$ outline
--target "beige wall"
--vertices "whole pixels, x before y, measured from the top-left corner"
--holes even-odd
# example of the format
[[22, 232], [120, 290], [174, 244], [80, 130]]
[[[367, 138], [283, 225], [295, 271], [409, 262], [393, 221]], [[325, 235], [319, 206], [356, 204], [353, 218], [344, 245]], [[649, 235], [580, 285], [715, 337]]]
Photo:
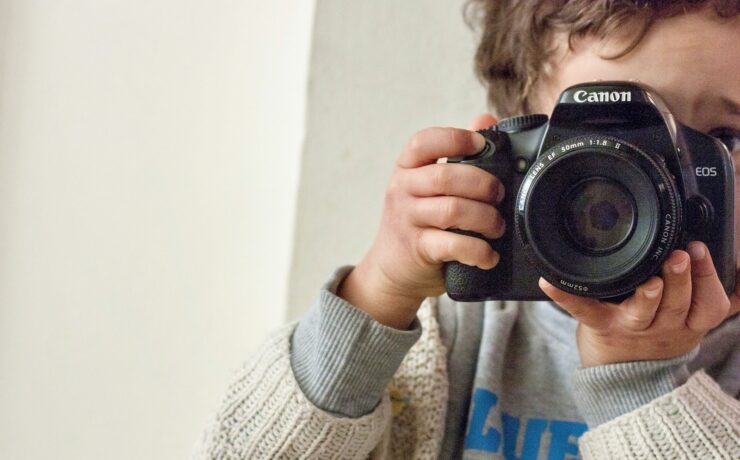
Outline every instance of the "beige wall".
[[474, 116], [485, 111], [485, 92], [473, 75], [472, 62], [476, 38], [462, 20], [462, 0], [375, 0], [371, 2], [348, 2], [344, 0], [317, 0], [308, 98], [307, 135], [302, 162], [289, 302], [289, 316], [298, 318], [313, 303], [319, 287], [335, 267], [358, 262], [373, 240], [379, 220], [384, 191], [394, 162], [403, 145], [414, 132], [428, 126], [466, 126]]
[[210, 410], [217, 404], [231, 372], [270, 329], [283, 322], [291, 247], [313, 6], [312, 1], [146, 0], [0, 0], [0, 459], [186, 459]]
[[[310, 39], [315, 2], [208, 1], [0, 0], [0, 458], [119, 459], [173, 459], [186, 457], [203, 423], [223, 392], [230, 373], [272, 328], [306, 311], [322, 282], [334, 267], [359, 260], [374, 236], [387, 177], [399, 150], [413, 132], [429, 125], [464, 125], [485, 108], [483, 91], [471, 74], [474, 37], [461, 20], [462, 0], [372, 1], [318, 0], [314, 36]], [[305, 109], [307, 136], [301, 159]], [[309, 45], [313, 48], [308, 79]], [[309, 106], [304, 109], [307, 83]]]

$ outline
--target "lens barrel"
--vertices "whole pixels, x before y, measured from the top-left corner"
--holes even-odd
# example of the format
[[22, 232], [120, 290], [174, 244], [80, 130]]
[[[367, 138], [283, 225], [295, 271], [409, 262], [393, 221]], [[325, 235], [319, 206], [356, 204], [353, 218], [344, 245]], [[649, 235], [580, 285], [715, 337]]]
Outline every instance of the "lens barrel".
[[515, 231], [529, 259], [544, 278], [561, 289], [581, 295], [601, 298], [618, 296], [629, 292], [658, 271], [666, 257], [678, 244], [682, 219], [681, 199], [675, 181], [660, 158], [613, 137], [593, 135], [574, 138], [554, 146], [541, 154], [526, 174], [518, 193], [515, 208]]

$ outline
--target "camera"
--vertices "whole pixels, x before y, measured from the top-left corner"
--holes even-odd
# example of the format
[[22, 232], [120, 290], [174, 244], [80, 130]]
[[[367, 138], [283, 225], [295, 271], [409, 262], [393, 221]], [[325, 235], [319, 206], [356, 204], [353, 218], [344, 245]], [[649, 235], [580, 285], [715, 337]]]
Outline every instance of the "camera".
[[723, 142], [678, 123], [655, 91], [635, 82], [599, 82], [575, 85], [562, 92], [550, 118], [541, 114], [512, 117], [479, 132], [487, 139], [485, 148], [473, 156], [447, 158], [448, 163], [470, 164], [496, 175], [506, 188], [506, 196], [498, 208], [508, 227], [500, 239], [490, 240], [476, 233], [455, 229], [449, 230], [485, 239], [501, 256], [498, 265], [489, 271], [453, 261], [445, 264], [446, 293], [457, 301], [504, 300], [548, 300], [537, 284], [540, 276], [560, 289], [577, 295], [613, 300], [625, 299], [644, 281], [660, 272], [663, 262], [674, 249], [683, 249], [689, 241], [698, 240], [706, 243], [725, 291], [732, 292], [735, 280], [734, 193], [734, 169], [731, 155]]

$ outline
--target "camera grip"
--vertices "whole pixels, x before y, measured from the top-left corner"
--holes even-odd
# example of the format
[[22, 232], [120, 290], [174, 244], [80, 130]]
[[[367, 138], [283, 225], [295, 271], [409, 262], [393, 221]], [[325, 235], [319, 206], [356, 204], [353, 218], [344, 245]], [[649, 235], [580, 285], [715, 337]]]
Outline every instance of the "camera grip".
[[513, 209], [515, 190], [510, 188], [513, 184], [513, 169], [511, 152], [500, 142], [503, 136], [495, 132], [485, 130], [481, 132], [487, 139], [487, 146], [482, 152], [473, 157], [452, 161], [476, 166], [496, 176], [506, 189], [504, 198], [497, 208], [506, 225], [506, 229], [502, 237], [495, 239], [489, 239], [478, 233], [456, 229], [448, 229], [459, 234], [480, 238], [487, 242], [500, 256], [498, 264], [494, 268], [487, 270], [453, 261], [445, 264], [445, 282], [447, 293], [452, 299], [462, 301], [475, 301], [491, 298], [491, 292], [498, 298], [504, 297], [511, 291], [512, 263], [512, 238], [514, 226], [513, 217]]
[[483, 239], [500, 255], [499, 263], [494, 268], [487, 270], [454, 261], [445, 264], [445, 282], [446, 290], [450, 298], [460, 301], [475, 301], [490, 298], [490, 293], [495, 292], [497, 297], [511, 291], [511, 251], [510, 236], [506, 236], [511, 234], [508, 229], [502, 238], [494, 240], [488, 239], [477, 233], [454, 229], [453, 232]]

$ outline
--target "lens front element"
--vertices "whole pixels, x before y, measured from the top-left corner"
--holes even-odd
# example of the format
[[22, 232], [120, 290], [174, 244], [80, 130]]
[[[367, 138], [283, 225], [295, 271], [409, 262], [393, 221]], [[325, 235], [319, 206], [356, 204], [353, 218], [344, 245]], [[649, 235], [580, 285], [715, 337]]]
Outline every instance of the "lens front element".
[[632, 194], [617, 182], [604, 177], [593, 177], [575, 184], [565, 196], [561, 206], [566, 232], [577, 246], [590, 253], [606, 253], [619, 248], [629, 237], [632, 232], [636, 218], [636, 206]]

